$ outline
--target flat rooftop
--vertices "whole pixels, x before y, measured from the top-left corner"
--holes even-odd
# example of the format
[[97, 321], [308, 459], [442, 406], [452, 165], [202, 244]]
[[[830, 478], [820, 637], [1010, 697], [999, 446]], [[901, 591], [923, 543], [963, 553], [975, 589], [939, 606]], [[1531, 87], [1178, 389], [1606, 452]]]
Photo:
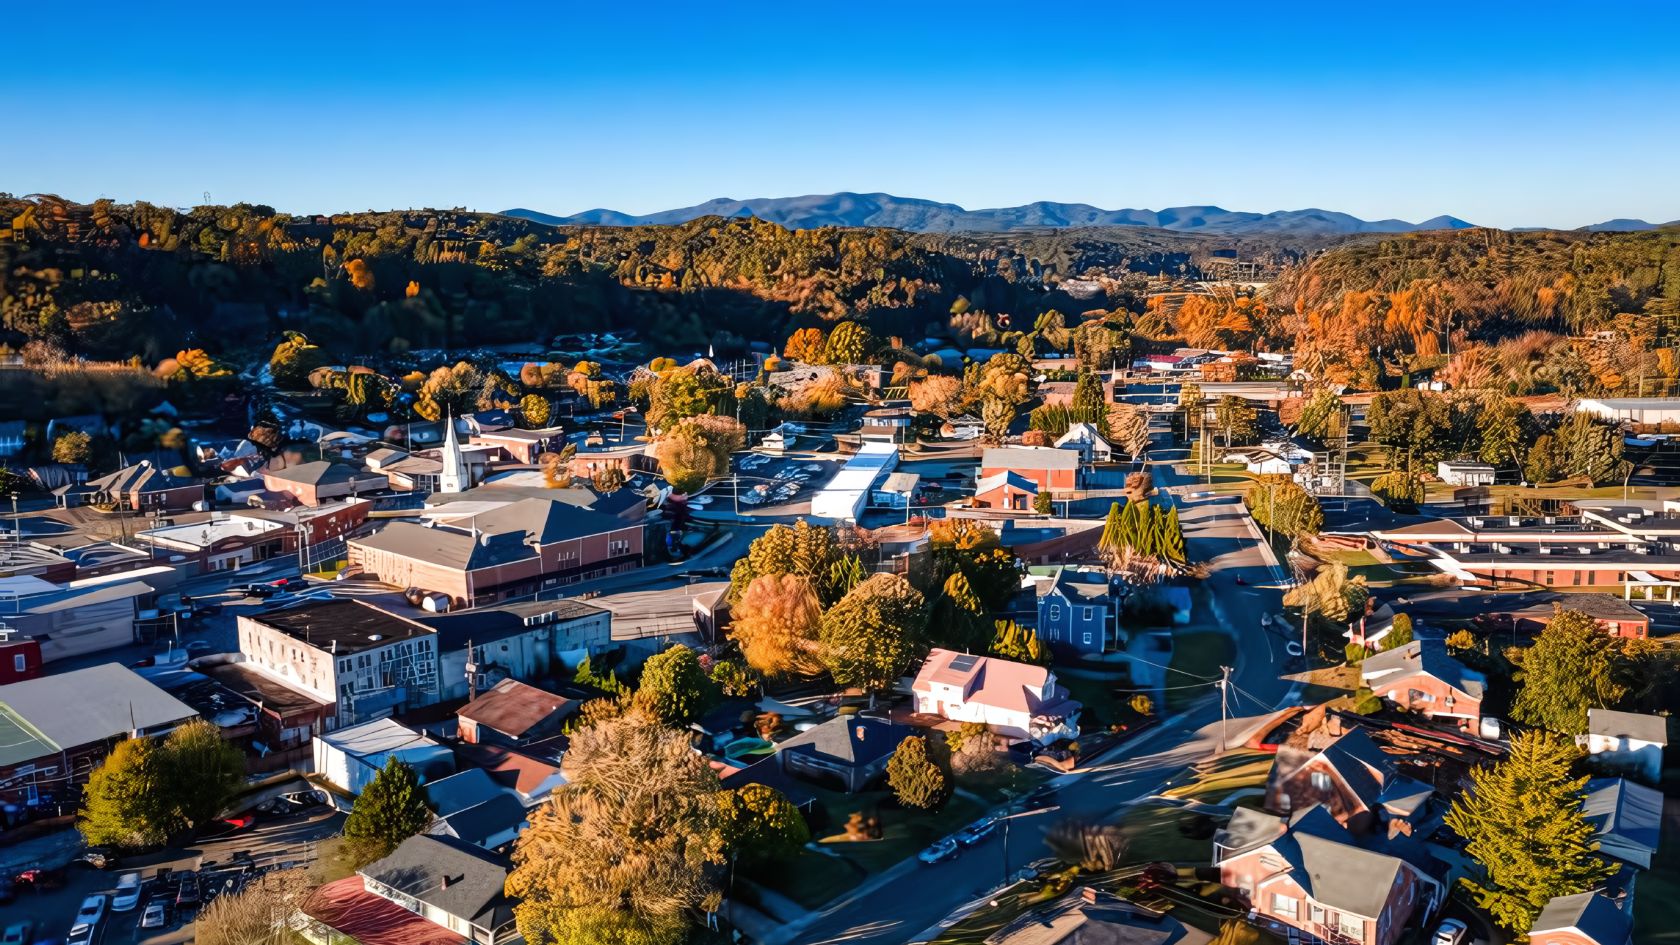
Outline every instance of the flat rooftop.
[[279, 522], [241, 515], [209, 520], [197, 523], [167, 526], [139, 532], [137, 537], [147, 541], [165, 543], [179, 547], [206, 549], [226, 540], [283, 531], [286, 527]]
[[269, 611], [246, 618], [274, 629], [318, 649], [352, 654], [433, 633], [429, 628], [357, 600], [334, 600]]

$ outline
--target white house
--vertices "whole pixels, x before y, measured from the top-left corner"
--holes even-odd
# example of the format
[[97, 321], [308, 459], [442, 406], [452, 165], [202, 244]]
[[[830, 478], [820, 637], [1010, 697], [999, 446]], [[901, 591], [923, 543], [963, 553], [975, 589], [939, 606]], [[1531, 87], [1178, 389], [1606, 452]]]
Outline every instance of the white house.
[[1638, 775], [1654, 785], [1661, 778], [1662, 756], [1667, 740], [1667, 719], [1657, 716], [1593, 708], [1588, 711], [1587, 733], [1577, 739], [1595, 759], [1627, 772]]
[[1112, 461], [1114, 448], [1092, 423], [1078, 422], [1070, 425], [1068, 430], [1054, 441], [1054, 446], [1058, 448], [1071, 448], [1079, 451], [1082, 461], [1086, 463], [1107, 463]]
[[315, 737], [313, 744], [314, 772], [351, 795], [357, 795], [377, 774], [392, 756], [412, 768], [422, 784], [448, 776], [454, 772], [454, 755], [448, 748], [424, 734], [387, 718], [372, 721]]
[[1440, 461], [1437, 466], [1437, 476], [1442, 482], [1456, 486], [1489, 486], [1494, 484], [1495, 470], [1491, 464], [1465, 459]]
[[996, 734], [1015, 740], [1027, 740], [1037, 744], [1047, 744], [1061, 738], [1077, 737], [1080, 704], [1070, 699], [1068, 691], [1057, 683], [1053, 671], [1044, 667], [936, 648], [931, 652], [911, 687], [915, 711], [955, 721], [984, 723]]
[[1640, 398], [1583, 398], [1575, 402], [1575, 411], [1590, 414], [1604, 420], [1619, 421], [1645, 425], [1680, 422], [1680, 398], [1644, 397]]

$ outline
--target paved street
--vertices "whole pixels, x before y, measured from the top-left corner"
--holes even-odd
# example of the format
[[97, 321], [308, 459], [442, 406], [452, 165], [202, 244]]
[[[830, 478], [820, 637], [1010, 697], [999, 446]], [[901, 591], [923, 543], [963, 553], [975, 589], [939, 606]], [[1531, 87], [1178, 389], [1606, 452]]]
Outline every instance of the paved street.
[[[1211, 697], [1119, 749], [1092, 768], [1056, 779], [1058, 814], [1023, 820], [1010, 837], [1008, 862], [1004, 863], [1001, 831], [965, 851], [956, 859], [930, 866], [911, 859], [877, 876], [805, 923], [789, 926], [782, 941], [811, 945], [898, 945], [915, 939], [958, 908], [995, 888], [1005, 875], [1049, 855], [1043, 840], [1044, 829], [1059, 816], [1112, 821], [1126, 805], [1155, 793], [1166, 780], [1192, 762], [1212, 755], [1220, 740], [1220, 706]], [[1233, 745], [1243, 739], [1259, 718], [1288, 699], [1290, 686], [1277, 676], [1285, 659], [1282, 640], [1260, 629], [1257, 615], [1281, 610], [1281, 591], [1264, 585], [1274, 576], [1244, 510], [1229, 498], [1191, 499], [1197, 481], [1173, 467], [1184, 451], [1158, 451], [1151, 469], [1163, 495], [1179, 505], [1191, 558], [1208, 563], [1214, 572], [1209, 584], [1217, 614], [1198, 616], [1200, 625], [1219, 623], [1231, 632], [1238, 645], [1228, 733]], [[1168, 685], [1200, 682], [1169, 678]]]

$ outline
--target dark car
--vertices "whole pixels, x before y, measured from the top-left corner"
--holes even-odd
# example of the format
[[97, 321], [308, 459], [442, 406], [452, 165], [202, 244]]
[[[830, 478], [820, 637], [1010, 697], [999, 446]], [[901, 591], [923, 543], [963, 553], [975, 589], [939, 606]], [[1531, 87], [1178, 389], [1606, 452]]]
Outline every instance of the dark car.
[[77, 856], [73, 862], [103, 870], [115, 868], [119, 863], [119, 858], [115, 851], [108, 847], [90, 847]]
[[247, 597], [266, 599], [274, 596], [280, 593], [280, 589], [271, 585], [258, 583], [234, 586], [229, 588], [229, 592], [242, 594]]
[[189, 909], [196, 906], [200, 901], [202, 892], [198, 874], [190, 870], [177, 875], [177, 892], [175, 900], [176, 909]]

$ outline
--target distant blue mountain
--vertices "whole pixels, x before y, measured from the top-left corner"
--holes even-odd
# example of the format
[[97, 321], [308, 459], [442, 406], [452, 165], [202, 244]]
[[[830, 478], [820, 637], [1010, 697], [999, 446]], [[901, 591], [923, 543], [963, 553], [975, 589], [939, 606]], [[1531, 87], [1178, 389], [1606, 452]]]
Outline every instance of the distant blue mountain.
[[1591, 232], [1626, 232], [1645, 231], [1671, 227], [1680, 226], [1680, 220], [1670, 222], [1662, 224], [1655, 224], [1639, 219], [1617, 218], [1579, 228]]
[[879, 193], [847, 193], [742, 200], [719, 198], [695, 206], [638, 216], [599, 208], [570, 216], [556, 216], [526, 209], [510, 209], [504, 214], [556, 225], [581, 224], [618, 226], [679, 223], [710, 215], [729, 217], [753, 216], [797, 230], [826, 226], [883, 227], [922, 232], [993, 232], [1045, 228], [1126, 226], [1229, 235], [1287, 234], [1294, 235], [1334, 235], [1358, 233], [1396, 233], [1426, 230], [1470, 228], [1473, 224], [1445, 214], [1417, 224], [1395, 219], [1368, 221], [1341, 212], [1309, 209], [1262, 213], [1230, 211], [1214, 206], [1175, 207], [1157, 211], [1136, 209], [1106, 210], [1085, 204], [1038, 202], [1016, 207], [970, 210], [951, 204]]

